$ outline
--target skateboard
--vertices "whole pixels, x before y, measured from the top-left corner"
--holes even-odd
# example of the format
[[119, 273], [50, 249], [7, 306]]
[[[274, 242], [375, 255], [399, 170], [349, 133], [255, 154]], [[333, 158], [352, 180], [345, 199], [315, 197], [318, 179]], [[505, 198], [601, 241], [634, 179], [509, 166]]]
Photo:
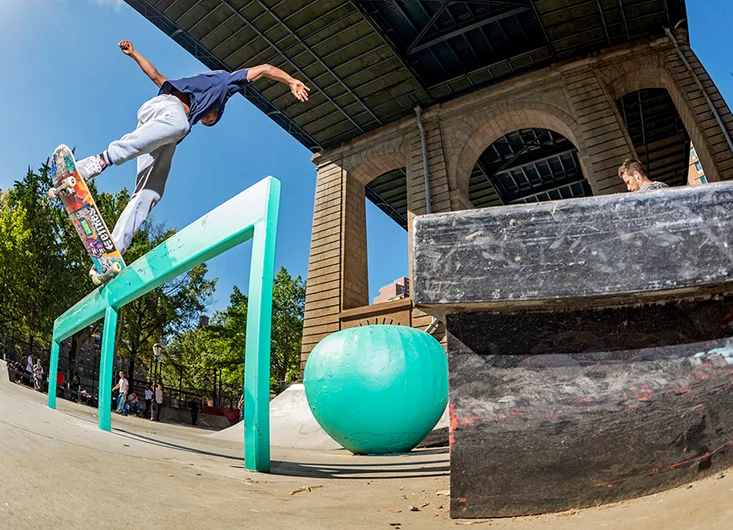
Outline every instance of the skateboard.
[[51, 199], [60, 198], [71, 219], [72, 223], [94, 264], [94, 268], [90, 273], [90, 277], [95, 285], [100, 285], [118, 275], [126, 265], [116, 245], [84, 180], [78, 172], [72, 151], [65, 145], [61, 145], [55, 149], [51, 159], [51, 176], [54, 187], [49, 189], [48, 194]]

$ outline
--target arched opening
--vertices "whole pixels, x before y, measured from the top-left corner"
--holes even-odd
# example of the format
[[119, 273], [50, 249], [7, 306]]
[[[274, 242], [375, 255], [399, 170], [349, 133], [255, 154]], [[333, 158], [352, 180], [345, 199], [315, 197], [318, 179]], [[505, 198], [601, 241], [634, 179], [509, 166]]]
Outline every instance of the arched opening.
[[405, 168], [397, 168], [397, 169], [387, 172], [374, 179], [365, 186], [365, 196], [375, 206], [405, 230], [407, 230], [407, 208], [406, 173]]
[[409, 298], [408, 261], [407, 181], [405, 168], [396, 168], [375, 178], [365, 186], [367, 234], [367, 248], [369, 279], [369, 292], [370, 304], [377, 304]]
[[661, 181], [671, 186], [678, 186], [690, 184], [699, 184], [707, 182], [702, 166], [692, 145], [689, 134], [669, 92], [663, 88], [648, 88], [627, 93], [617, 100], [617, 106], [625, 123], [639, 160], [643, 164], [650, 179], [656, 181]]
[[592, 195], [590, 184], [584, 176], [578, 156], [578, 148], [563, 135], [549, 129], [532, 128], [519, 130], [503, 135], [486, 148], [480, 156], [474, 167], [469, 180], [468, 196], [471, 203], [476, 208], [564, 199]]

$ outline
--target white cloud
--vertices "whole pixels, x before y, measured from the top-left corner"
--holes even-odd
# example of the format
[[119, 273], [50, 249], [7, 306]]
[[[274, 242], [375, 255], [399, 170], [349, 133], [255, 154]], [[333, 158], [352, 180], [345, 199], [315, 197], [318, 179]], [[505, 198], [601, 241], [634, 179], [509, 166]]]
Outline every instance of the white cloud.
[[110, 9], [116, 12], [122, 7], [123, 0], [0, 0], [0, 42], [3, 42], [3, 33], [16, 30], [29, 24], [37, 23], [39, 19], [55, 18], [68, 16], [68, 6], [74, 4], [78, 6], [96, 6], [103, 9]]
[[110, 7], [115, 10], [119, 10], [124, 0], [91, 0], [92, 2], [101, 7]]

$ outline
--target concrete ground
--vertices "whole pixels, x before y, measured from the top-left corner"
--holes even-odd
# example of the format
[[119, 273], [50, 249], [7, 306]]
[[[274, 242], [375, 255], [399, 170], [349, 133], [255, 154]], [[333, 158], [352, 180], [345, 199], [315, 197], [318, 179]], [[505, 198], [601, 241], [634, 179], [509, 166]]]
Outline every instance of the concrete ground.
[[112, 433], [97, 430], [95, 409], [59, 399], [57, 411], [46, 408], [46, 395], [8, 382], [0, 369], [0, 528], [72, 528], [133, 527], [164, 528], [341, 529], [381, 528], [426, 529], [470, 526], [523, 530], [608, 528], [681, 529], [725, 529], [733, 527], [733, 471], [675, 490], [614, 505], [543, 516], [487, 520], [450, 520], [448, 512], [448, 497], [442, 494], [449, 488], [449, 456], [445, 449], [428, 449], [393, 457], [356, 457], [343, 450], [313, 451], [272, 447], [272, 474], [247, 473], [242, 467], [242, 443], [218, 438], [208, 430], [114, 415]]

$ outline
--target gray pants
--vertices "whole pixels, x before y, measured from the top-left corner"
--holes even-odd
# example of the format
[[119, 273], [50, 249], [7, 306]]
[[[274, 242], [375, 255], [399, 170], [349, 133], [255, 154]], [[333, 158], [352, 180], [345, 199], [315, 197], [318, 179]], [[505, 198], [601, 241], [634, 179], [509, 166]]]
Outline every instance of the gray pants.
[[129, 247], [134, 236], [138, 231], [152, 209], [162, 197], [170, 169], [177, 142], [189, 133], [188, 119], [181, 103], [174, 95], [159, 95], [145, 102], [138, 112], [138, 126], [134, 131], [111, 143], [104, 155], [114, 165], [119, 165], [137, 157], [137, 175], [134, 193], [119, 219], [113, 231], [112, 237], [120, 251], [124, 254]]

